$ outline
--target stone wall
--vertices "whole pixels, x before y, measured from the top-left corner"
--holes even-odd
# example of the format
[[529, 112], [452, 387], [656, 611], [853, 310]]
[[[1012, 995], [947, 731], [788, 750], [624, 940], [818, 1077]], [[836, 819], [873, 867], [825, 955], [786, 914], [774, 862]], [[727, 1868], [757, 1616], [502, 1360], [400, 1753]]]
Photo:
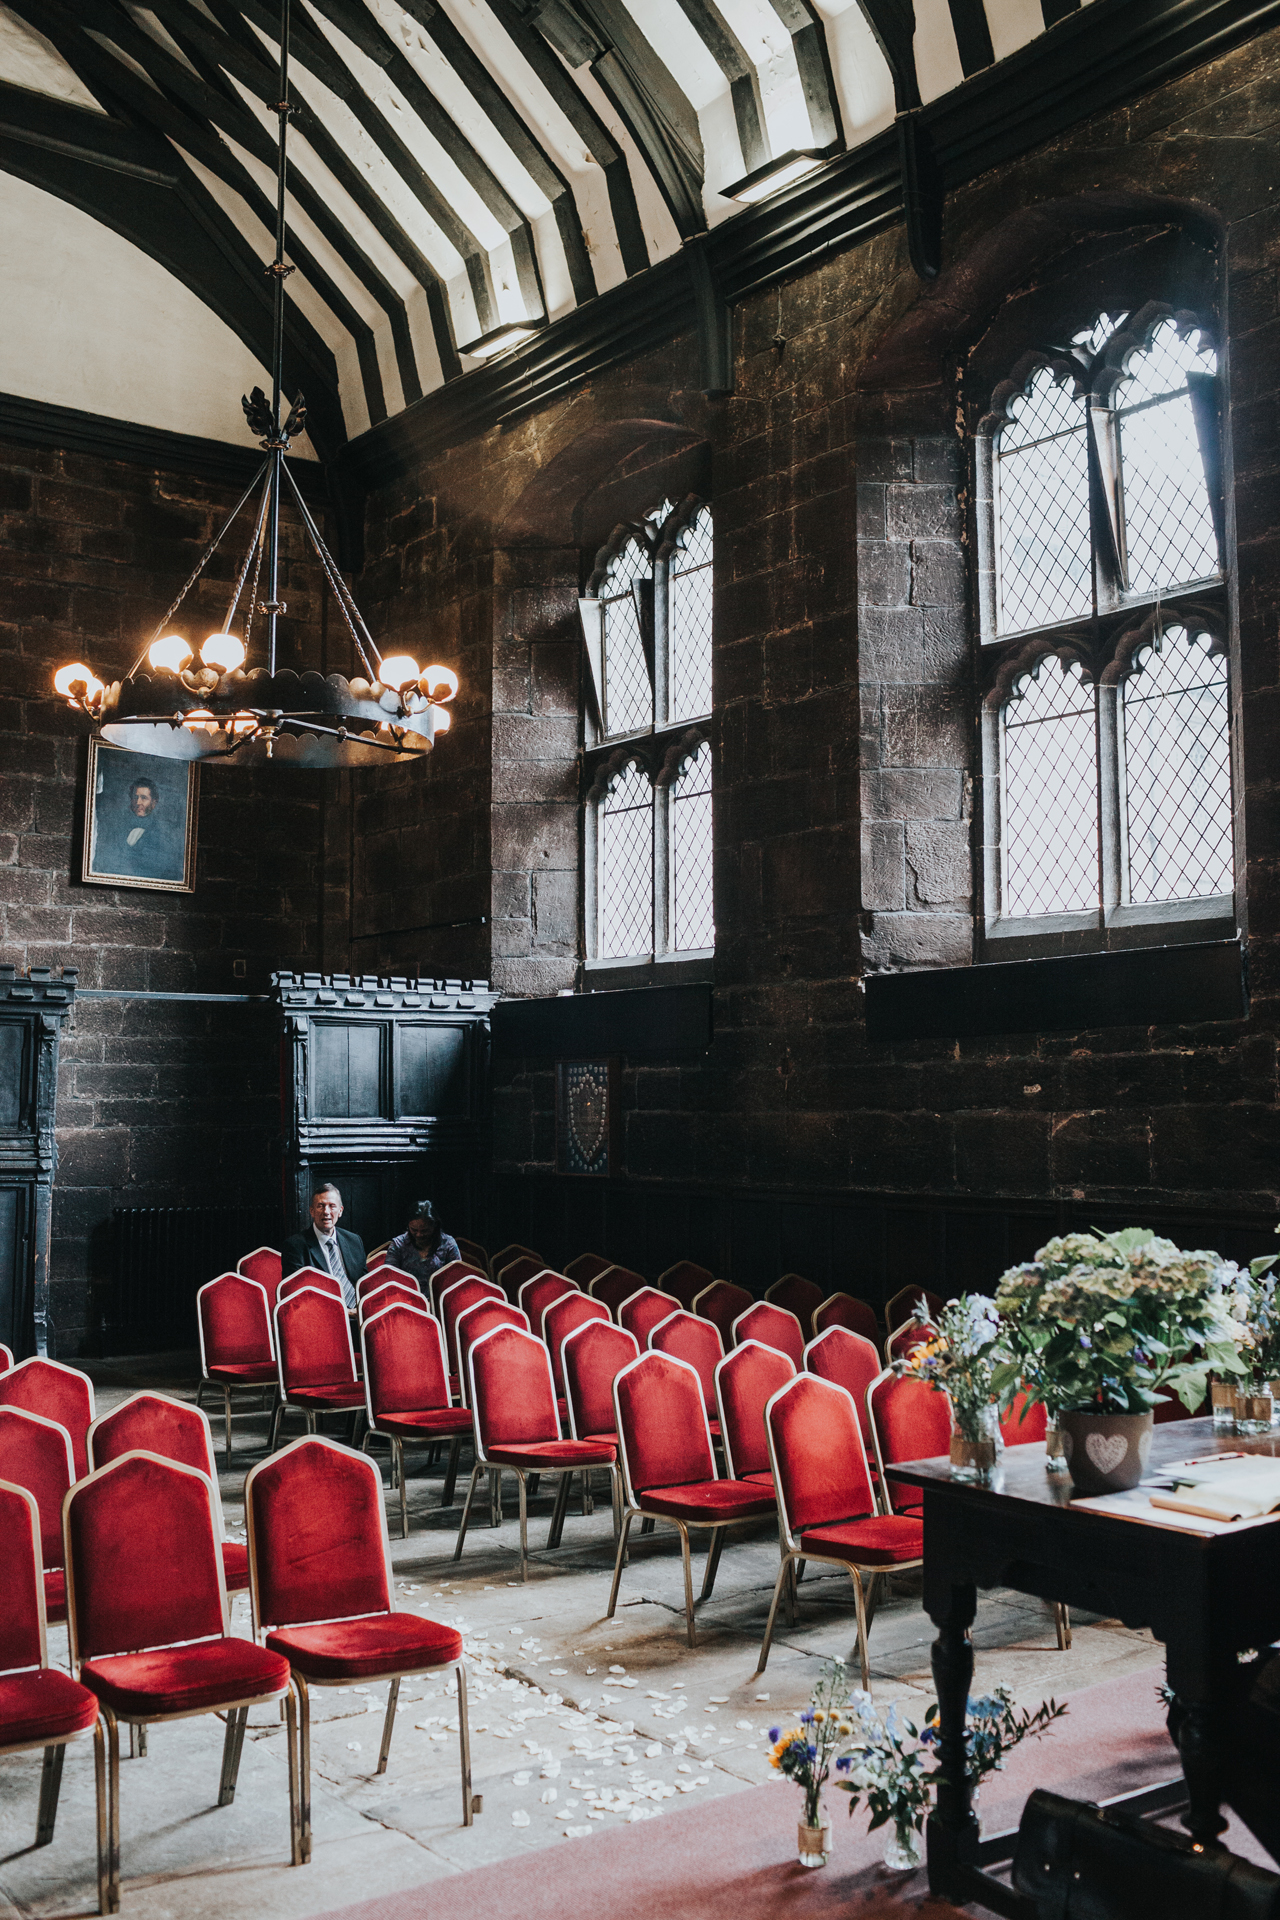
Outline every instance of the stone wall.
[[[110, 997], [81, 999], [62, 1043], [51, 1277], [57, 1350], [65, 1357], [94, 1349], [109, 1308], [111, 1211], [118, 1206], [271, 1206], [278, 1196], [278, 1056], [273, 1020], [263, 1006], [148, 997], [262, 993], [277, 965], [333, 965], [323, 943], [323, 859], [327, 776], [205, 767], [200, 773], [196, 886], [192, 895], [84, 883], [80, 877], [87, 752], [87, 723], [51, 696], [55, 667], [82, 658], [104, 676], [125, 671], [238, 493], [120, 463], [0, 443], [0, 959], [79, 969], [79, 988]], [[318, 570], [303, 559], [296, 528], [287, 533], [282, 663], [321, 645], [325, 613]], [[221, 625], [233, 554], [217, 554], [197, 607], [174, 624], [198, 641]], [[345, 875], [339, 862], [331, 900], [345, 955]]]

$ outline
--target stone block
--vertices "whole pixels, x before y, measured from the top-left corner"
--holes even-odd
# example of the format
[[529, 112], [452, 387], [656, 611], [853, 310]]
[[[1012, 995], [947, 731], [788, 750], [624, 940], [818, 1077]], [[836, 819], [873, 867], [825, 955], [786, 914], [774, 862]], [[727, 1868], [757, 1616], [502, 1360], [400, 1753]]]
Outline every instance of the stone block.
[[913, 820], [907, 823], [905, 834], [905, 856], [913, 905], [928, 908], [967, 905], [973, 893], [968, 826], [963, 821]]
[[862, 605], [858, 619], [858, 653], [861, 679], [864, 685], [873, 682], [892, 682], [919, 683], [923, 677], [923, 626], [921, 613], [916, 607], [900, 606], [893, 607]]
[[899, 820], [864, 821], [862, 828], [862, 906], [869, 911], [901, 911], [906, 902], [905, 832]]
[[886, 532], [889, 540], [946, 541], [959, 539], [962, 528], [962, 521], [955, 487], [918, 484], [909, 486], [893, 485], [886, 490]]

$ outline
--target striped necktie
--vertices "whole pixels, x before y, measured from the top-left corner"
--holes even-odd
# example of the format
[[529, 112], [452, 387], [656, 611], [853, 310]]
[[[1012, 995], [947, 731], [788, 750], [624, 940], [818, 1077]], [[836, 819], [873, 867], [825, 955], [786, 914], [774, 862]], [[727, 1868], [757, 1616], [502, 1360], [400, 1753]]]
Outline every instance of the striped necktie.
[[336, 1234], [321, 1243], [327, 1259], [331, 1273], [341, 1286], [344, 1303], [348, 1310], [353, 1310], [356, 1304], [354, 1289], [346, 1274]]

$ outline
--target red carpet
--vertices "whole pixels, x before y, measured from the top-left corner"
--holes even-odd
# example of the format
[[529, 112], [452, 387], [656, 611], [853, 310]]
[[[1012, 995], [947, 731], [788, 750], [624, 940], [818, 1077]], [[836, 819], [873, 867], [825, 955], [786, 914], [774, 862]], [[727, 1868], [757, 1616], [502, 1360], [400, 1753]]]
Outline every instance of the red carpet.
[[[510, 1920], [561, 1920], [570, 1912], [595, 1920], [682, 1920], [833, 1920], [836, 1915], [882, 1920], [923, 1910], [930, 1920], [964, 1920], [963, 1912], [944, 1902], [927, 1901], [924, 1871], [906, 1877], [887, 1874], [880, 1863], [883, 1835], [867, 1835], [864, 1812], [848, 1817], [843, 1793], [831, 1792], [834, 1856], [826, 1869], [801, 1870], [794, 1853], [800, 1794], [788, 1783], [772, 1782], [652, 1820], [467, 1873], [464, 1888], [454, 1881], [342, 1908], [330, 1920], [421, 1920], [435, 1906], [462, 1895], [468, 1911], [503, 1914]], [[1179, 1771], [1156, 1690], [1160, 1670], [1062, 1695], [1071, 1712], [1053, 1733], [1014, 1752], [1004, 1772], [989, 1778], [982, 1791], [981, 1814], [988, 1833], [1016, 1825], [1027, 1794], [1041, 1784], [1081, 1799], [1105, 1798], [1171, 1778]], [[1233, 1822], [1230, 1845], [1269, 1865], [1267, 1859]]]

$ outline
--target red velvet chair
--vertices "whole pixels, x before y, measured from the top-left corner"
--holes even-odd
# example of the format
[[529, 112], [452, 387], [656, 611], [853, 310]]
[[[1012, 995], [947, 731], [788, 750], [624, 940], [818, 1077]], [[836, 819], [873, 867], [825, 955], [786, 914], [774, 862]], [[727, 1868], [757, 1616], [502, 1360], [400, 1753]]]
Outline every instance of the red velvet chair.
[[724, 1356], [723, 1338], [715, 1323], [683, 1310], [671, 1315], [649, 1334], [648, 1350], [667, 1353], [693, 1366], [701, 1382], [705, 1408], [713, 1438], [720, 1436], [715, 1391], [715, 1368]]
[[70, 1436], [76, 1478], [87, 1472], [86, 1433], [95, 1415], [94, 1389], [88, 1376], [64, 1364], [39, 1358], [31, 1358], [21, 1362], [0, 1376], [0, 1406], [19, 1407], [62, 1425]]
[[424, 1311], [430, 1311], [425, 1297], [413, 1283], [398, 1280], [384, 1283], [371, 1288], [358, 1298], [358, 1318], [361, 1324], [395, 1302], [399, 1302]]
[[735, 1347], [716, 1367], [716, 1395], [726, 1471], [730, 1478], [774, 1487], [764, 1416], [769, 1400], [797, 1371], [787, 1354], [752, 1339]]
[[917, 1321], [911, 1320], [898, 1327], [886, 1340], [884, 1349], [886, 1361], [891, 1365], [896, 1360], [904, 1359], [916, 1348], [926, 1344], [936, 1336], [936, 1329], [931, 1325], [923, 1325]]
[[881, 1334], [880, 1324], [874, 1309], [865, 1301], [843, 1292], [835, 1292], [827, 1297], [813, 1312], [809, 1322], [813, 1337], [817, 1338], [831, 1327], [842, 1327], [872, 1343], [879, 1353]]
[[129, 1452], [142, 1451], [194, 1468], [210, 1478], [226, 1588], [230, 1592], [247, 1590], [249, 1584], [247, 1547], [227, 1541], [209, 1420], [202, 1410], [168, 1396], [146, 1391], [136, 1393], [93, 1422], [86, 1437], [90, 1472]]
[[801, 1324], [794, 1313], [766, 1302], [757, 1302], [733, 1321], [732, 1336], [734, 1346], [750, 1338], [787, 1354], [798, 1372], [803, 1363], [804, 1336]]
[[268, 1293], [262, 1283], [243, 1275], [226, 1273], [205, 1284], [197, 1292], [197, 1316], [202, 1376], [196, 1403], [200, 1408], [206, 1387], [222, 1390], [224, 1405], [227, 1467], [232, 1463], [232, 1395], [238, 1390], [250, 1389], [257, 1393], [261, 1405], [267, 1393], [274, 1399], [277, 1379]]
[[282, 1255], [275, 1249], [263, 1246], [244, 1256], [237, 1263], [236, 1272], [255, 1281], [263, 1287], [267, 1295], [269, 1312], [273, 1312], [276, 1302], [276, 1292], [283, 1276]]
[[441, 1294], [439, 1312], [444, 1339], [446, 1356], [454, 1376], [450, 1384], [455, 1393], [460, 1392], [460, 1382], [457, 1377], [456, 1321], [461, 1312], [483, 1300], [507, 1301], [502, 1288], [492, 1281], [468, 1275]]
[[695, 1296], [692, 1312], [699, 1317], [708, 1320], [719, 1329], [723, 1346], [727, 1349], [732, 1343], [732, 1329], [734, 1321], [754, 1303], [753, 1296], [745, 1289], [723, 1280], [717, 1279]]
[[0, 1342], [0, 1374], [9, 1370], [14, 1366], [14, 1356], [12, 1350], [6, 1345]]
[[612, 1263], [607, 1257], [587, 1251], [565, 1264], [564, 1273], [584, 1289], [588, 1287], [591, 1280], [606, 1271]]
[[[871, 1690], [867, 1644], [877, 1576], [891, 1568], [906, 1570], [923, 1565], [924, 1529], [920, 1520], [878, 1511], [853, 1397], [845, 1389], [805, 1372], [780, 1389], [768, 1403], [765, 1418], [777, 1497], [782, 1562], [762, 1643], [757, 1674], [765, 1670], [779, 1602], [785, 1587], [793, 1625], [795, 1609], [794, 1563], [811, 1560], [847, 1568], [854, 1587], [862, 1688]], [[871, 1593], [864, 1594], [863, 1575], [871, 1575]]]
[[568, 1397], [562, 1367], [562, 1348], [564, 1340], [576, 1329], [593, 1321], [609, 1323], [607, 1307], [582, 1292], [567, 1293], [549, 1305], [542, 1314], [540, 1332], [551, 1356], [554, 1382], [558, 1398]]
[[108, 1754], [107, 1910], [119, 1911], [119, 1720], [136, 1727], [209, 1713], [226, 1714], [219, 1807], [232, 1803], [249, 1708], [285, 1700], [288, 1732], [291, 1860], [300, 1860], [296, 1778], [296, 1726], [287, 1657], [230, 1634], [212, 1485], [203, 1473], [144, 1452], [131, 1452], [91, 1474], [70, 1490], [63, 1509], [72, 1661], [81, 1683], [96, 1695], [106, 1727]]
[[315, 1267], [306, 1267], [294, 1271], [282, 1281], [277, 1291], [276, 1305], [305, 1288], [331, 1294], [341, 1301], [345, 1301], [345, 1292], [340, 1282], [331, 1274]]
[[617, 1442], [612, 1391], [617, 1374], [639, 1356], [640, 1348], [635, 1336], [604, 1318], [582, 1323], [564, 1338], [561, 1349], [570, 1431], [574, 1440]]
[[1018, 1392], [1007, 1413], [1000, 1418], [999, 1424], [1002, 1441], [1006, 1447], [1044, 1442], [1047, 1434], [1047, 1410], [1041, 1402], [1030, 1402], [1024, 1392]]
[[519, 1243], [512, 1243], [491, 1256], [489, 1263], [489, 1273], [492, 1278], [497, 1279], [505, 1266], [520, 1258], [527, 1258], [535, 1261], [539, 1271], [547, 1265], [542, 1255], [535, 1250]]
[[35, 1844], [37, 1848], [50, 1844], [54, 1833], [66, 1744], [88, 1734], [94, 1739], [98, 1817], [99, 1913], [107, 1912], [106, 1789], [102, 1735], [96, 1696], [61, 1670], [51, 1667], [48, 1659], [40, 1545], [42, 1524], [36, 1501], [28, 1490], [0, 1481], [0, 1642], [0, 1757], [33, 1750], [44, 1750]]
[[394, 1300], [364, 1321], [361, 1330], [368, 1433], [387, 1439], [392, 1453], [393, 1483], [399, 1487], [403, 1539], [407, 1537], [408, 1527], [403, 1451], [405, 1441], [421, 1441], [433, 1446], [447, 1440], [449, 1449], [441, 1506], [447, 1509], [453, 1502], [460, 1439], [472, 1430], [469, 1411], [451, 1405], [443, 1337], [438, 1321], [426, 1311], [424, 1299], [416, 1306]]
[[455, 1326], [455, 1357], [463, 1407], [469, 1408], [469, 1356], [472, 1347], [478, 1339], [498, 1326], [515, 1326], [526, 1332], [531, 1332], [528, 1316], [520, 1309], [505, 1301], [485, 1300], [476, 1303], [458, 1316]]
[[414, 1277], [384, 1260], [377, 1265], [367, 1264], [366, 1271], [355, 1283], [357, 1304], [370, 1293], [390, 1284], [398, 1284], [419, 1295], [426, 1304], [421, 1288]]
[[711, 1529], [701, 1600], [708, 1598], [714, 1585], [724, 1528], [733, 1522], [768, 1518], [776, 1512], [773, 1494], [756, 1483], [718, 1478], [701, 1385], [695, 1367], [666, 1353], [649, 1351], [620, 1371], [613, 1385], [616, 1430], [619, 1434], [625, 1504], [607, 1616], [615, 1612], [631, 1522], [636, 1515], [673, 1524], [680, 1535], [684, 1576], [688, 1644], [696, 1647], [689, 1537], [690, 1528]]
[[833, 1325], [808, 1344], [804, 1351], [804, 1370], [846, 1389], [853, 1397], [865, 1446], [874, 1447], [867, 1404], [867, 1392], [882, 1370], [880, 1354], [872, 1341], [841, 1325]]
[[896, 1376], [890, 1369], [880, 1373], [867, 1390], [866, 1401], [872, 1431], [882, 1511], [912, 1514], [923, 1512], [920, 1489], [886, 1479], [886, 1469], [894, 1462], [949, 1455], [951, 1431], [951, 1408], [948, 1396], [917, 1378]]
[[508, 1261], [506, 1265], [494, 1272], [494, 1278], [511, 1304], [517, 1304], [522, 1285], [549, 1270], [539, 1256], [522, 1256]]
[[813, 1282], [794, 1273], [787, 1273], [765, 1291], [764, 1301], [794, 1314], [803, 1329], [810, 1326], [813, 1312], [823, 1303], [823, 1290]]
[[311, 1860], [310, 1759], [310, 1688], [386, 1680], [390, 1683], [377, 1772], [386, 1773], [402, 1678], [453, 1668], [457, 1686], [464, 1825], [471, 1825], [479, 1804], [472, 1796], [467, 1691], [461, 1634], [456, 1629], [396, 1608], [381, 1476], [371, 1460], [318, 1437], [301, 1438], [251, 1469], [245, 1483], [254, 1633], [265, 1640], [265, 1650], [288, 1663], [299, 1708], [299, 1860]]
[[385, 1245], [367, 1254], [366, 1259], [366, 1271], [371, 1271], [387, 1262], [389, 1246]]
[[520, 1328], [500, 1325], [476, 1341], [470, 1350], [468, 1395], [472, 1409], [475, 1461], [453, 1558], [460, 1559], [476, 1484], [483, 1471], [515, 1471], [519, 1489], [522, 1581], [527, 1579], [527, 1474], [560, 1473], [547, 1548], [559, 1545], [572, 1473], [603, 1465], [616, 1472], [616, 1450], [611, 1443], [562, 1439], [549, 1355], [542, 1343]]
[[681, 1310], [681, 1304], [676, 1297], [652, 1287], [642, 1286], [624, 1300], [617, 1309], [617, 1324], [634, 1335], [640, 1348], [647, 1348], [649, 1333], [673, 1312]]
[[454, 1235], [455, 1243], [458, 1247], [461, 1259], [481, 1274], [487, 1276], [490, 1269], [488, 1252], [481, 1244], [460, 1235]]
[[922, 1298], [930, 1315], [940, 1314], [946, 1304], [945, 1297], [917, 1285], [900, 1289], [887, 1303], [885, 1309], [885, 1325], [888, 1332], [892, 1333], [912, 1317]]
[[711, 1271], [691, 1261], [680, 1260], [660, 1275], [657, 1283], [660, 1288], [672, 1294], [684, 1309], [691, 1309], [697, 1294], [713, 1282], [715, 1277]]
[[317, 1415], [324, 1412], [354, 1412], [364, 1409], [364, 1391], [357, 1378], [349, 1318], [341, 1301], [333, 1293], [307, 1288], [279, 1300], [274, 1318], [280, 1396], [273, 1419], [268, 1451], [275, 1451], [284, 1413], [302, 1413], [309, 1433], [314, 1433]]
[[608, 1309], [616, 1323], [618, 1310], [622, 1303], [635, 1292], [646, 1285], [643, 1275], [615, 1264], [591, 1280], [588, 1289], [591, 1297], [600, 1300]]
[[66, 1621], [67, 1613], [62, 1526], [62, 1504], [76, 1477], [70, 1436], [60, 1424], [20, 1408], [0, 1407], [0, 1479], [28, 1491], [36, 1502], [39, 1515], [45, 1617], [55, 1623]]
[[486, 1268], [479, 1267], [465, 1260], [446, 1263], [429, 1276], [427, 1292], [432, 1311], [439, 1315], [441, 1296], [449, 1287], [468, 1277], [474, 1277], [487, 1281], [489, 1276]]
[[581, 1291], [574, 1282], [563, 1275], [545, 1268], [538, 1274], [523, 1283], [519, 1289], [516, 1304], [527, 1315], [533, 1329], [540, 1329], [543, 1314], [548, 1306], [568, 1293]]

